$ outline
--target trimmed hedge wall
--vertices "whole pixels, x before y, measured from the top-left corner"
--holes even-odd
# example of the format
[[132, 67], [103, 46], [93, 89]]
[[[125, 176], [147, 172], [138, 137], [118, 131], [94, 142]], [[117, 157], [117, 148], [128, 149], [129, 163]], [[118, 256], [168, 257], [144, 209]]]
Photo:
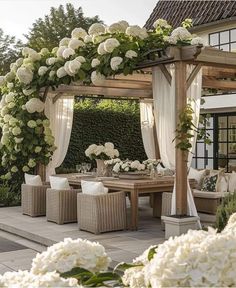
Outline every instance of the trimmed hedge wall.
[[84, 100], [79, 100], [75, 103], [74, 112], [73, 126], [70, 143], [66, 157], [61, 168], [75, 168], [76, 164], [89, 161], [84, 152], [88, 146], [94, 143], [97, 144], [103, 144], [106, 142], [113, 142], [115, 146], [120, 152], [120, 158], [124, 159], [128, 158], [132, 160], [137, 159], [141, 161], [147, 159], [144, 149], [141, 134], [140, 122], [139, 105], [138, 101], [110, 100], [93, 100], [88, 99]]

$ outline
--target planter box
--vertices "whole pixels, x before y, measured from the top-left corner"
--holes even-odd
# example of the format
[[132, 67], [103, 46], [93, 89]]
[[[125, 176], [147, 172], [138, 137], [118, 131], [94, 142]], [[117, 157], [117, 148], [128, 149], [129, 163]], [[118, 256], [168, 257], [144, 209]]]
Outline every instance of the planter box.
[[174, 215], [172, 216], [163, 216], [160, 218], [164, 221], [165, 227], [165, 239], [168, 239], [169, 237], [180, 236], [181, 234], [185, 234], [190, 229], [194, 230], [198, 229], [198, 225], [199, 217], [193, 216], [185, 216], [179, 217]]

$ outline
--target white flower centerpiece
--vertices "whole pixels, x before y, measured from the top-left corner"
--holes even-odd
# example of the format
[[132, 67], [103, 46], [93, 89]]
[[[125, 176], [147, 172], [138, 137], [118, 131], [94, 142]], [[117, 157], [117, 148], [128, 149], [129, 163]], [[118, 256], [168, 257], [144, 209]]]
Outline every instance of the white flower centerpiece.
[[115, 164], [113, 168], [113, 172], [118, 173], [120, 178], [131, 178], [129, 177], [135, 178], [139, 178], [145, 175], [146, 175], [146, 167], [144, 164], [137, 160], [133, 161], [128, 160], [122, 161], [121, 160]]
[[110, 142], [107, 142], [103, 145], [99, 145], [93, 144], [88, 147], [85, 152], [85, 155], [91, 159], [95, 159], [97, 163], [97, 176], [105, 176], [107, 171], [106, 170], [106, 166], [104, 162], [104, 160], [110, 160], [119, 157], [119, 152], [116, 148], [115, 150], [114, 144]]

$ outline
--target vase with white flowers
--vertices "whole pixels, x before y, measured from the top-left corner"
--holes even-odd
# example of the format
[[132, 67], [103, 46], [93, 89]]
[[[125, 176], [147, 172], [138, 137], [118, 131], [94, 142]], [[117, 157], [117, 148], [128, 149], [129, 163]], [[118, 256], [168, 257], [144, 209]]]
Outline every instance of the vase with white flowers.
[[106, 176], [107, 172], [106, 170], [106, 166], [104, 162], [106, 160], [110, 160], [118, 157], [119, 156], [119, 152], [116, 148], [115, 150], [114, 144], [110, 142], [107, 142], [103, 145], [99, 145], [93, 144], [88, 147], [85, 152], [85, 155], [91, 159], [95, 159], [97, 164], [97, 176]]
[[123, 177], [127, 178], [126, 176], [130, 177], [135, 178], [142, 176], [144, 176], [146, 173], [146, 166], [138, 161], [139, 160], [131, 161], [127, 159], [128, 160], [122, 161], [120, 161], [115, 164], [113, 168], [113, 172], [119, 174], [119, 177]]

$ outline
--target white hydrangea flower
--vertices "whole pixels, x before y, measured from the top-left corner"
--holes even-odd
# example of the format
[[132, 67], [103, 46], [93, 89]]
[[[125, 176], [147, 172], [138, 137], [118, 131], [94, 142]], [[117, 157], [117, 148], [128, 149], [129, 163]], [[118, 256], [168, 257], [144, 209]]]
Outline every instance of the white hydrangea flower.
[[123, 62], [123, 59], [120, 57], [117, 56], [112, 58], [111, 59], [110, 63], [111, 69], [115, 71], [119, 69], [119, 65]]
[[63, 51], [62, 56], [65, 60], [66, 59], [75, 54], [75, 53], [74, 49], [70, 48], [67, 48]]
[[30, 84], [32, 82], [33, 78], [33, 74], [32, 70], [26, 67], [22, 67], [18, 68], [16, 73], [17, 77], [21, 83], [26, 84]]
[[97, 49], [97, 52], [99, 55], [103, 55], [107, 53], [107, 52], [104, 47], [104, 42], [100, 43]]
[[47, 59], [46, 60], [46, 64], [48, 65], [53, 65], [54, 64], [59, 60], [55, 57], [51, 57]]
[[45, 107], [45, 105], [40, 99], [36, 98], [31, 98], [25, 105], [26, 109], [29, 113], [33, 113], [37, 112], [39, 113], [43, 111]]
[[67, 278], [67, 279], [60, 277], [60, 275], [54, 271], [55, 272], [48, 272], [42, 275], [35, 275], [31, 273], [28, 271], [24, 271], [18, 270], [20, 271], [7, 272], [4, 274], [0, 276], [0, 286], [2, 287], [15, 288], [24, 288], [31, 287], [29, 288], [50, 287], [67, 287], [82, 288], [82, 286], [78, 285], [78, 281], [74, 278]]
[[10, 109], [11, 109], [15, 107], [17, 105], [13, 102], [11, 102], [6, 106]]
[[6, 145], [7, 146], [9, 142], [9, 133], [4, 133], [1, 138], [1, 143], [2, 145]]
[[66, 46], [67, 47], [69, 43], [69, 41], [72, 39], [70, 38], [66, 37], [60, 40], [62, 41], [59, 42], [59, 46], [63, 47], [61, 46]]
[[84, 39], [87, 35], [87, 32], [82, 28], [75, 28], [71, 33], [72, 38], [78, 39], [80, 38]]
[[183, 27], [179, 27], [175, 29], [174, 29], [171, 34], [169, 38], [169, 43], [172, 44], [177, 44], [178, 41], [183, 41], [190, 40], [192, 37], [191, 33], [185, 28]]
[[113, 33], [125, 33], [126, 29], [128, 26], [126, 28], [124, 24], [120, 22], [117, 22], [112, 24], [106, 28], [107, 32], [112, 34]]
[[22, 170], [23, 172], [27, 172], [31, 169], [29, 167], [25, 165], [26, 166], [23, 166]]
[[71, 61], [66, 61], [64, 65], [64, 69], [65, 69], [67, 75], [72, 76], [76, 75], [74, 74], [76, 73], [71, 72], [70, 68], [69, 70], [69, 65]]
[[94, 68], [100, 64], [100, 63], [99, 59], [95, 58], [94, 58], [91, 63], [92, 68]]
[[5, 83], [5, 76], [0, 76], [0, 86], [3, 86]]
[[18, 119], [14, 117], [11, 117], [11, 118], [8, 123], [10, 126], [16, 126], [17, 122], [18, 124]]
[[156, 20], [153, 25], [154, 28], [157, 28], [159, 26], [165, 28], [170, 28], [171, 27], [166, 20], [159, 18], [161, 19]]
[[84, 39], [85, 44], [86, 43], [88, 43], [92, 42], [92, 38], [93, 40], [92, 36], [88, 35], [86, 35]]
[[89, 35], [93, 36], [94, 35], [99, 35], [105, 33], [105, 26], [103, 24], [97, 23], [95, 23], [91, 25], [88, 31]]
[[18, 144], [22, 142], [24, 138], [22, 138], [14, 137], [15, 143]]
[[12, 134], [15, 136], [19, 135], [20, 133], [21, 135], [21, 128], [19, 127], [14, 127], [12, 130]]
[[35, 159], [29, 159], [28, 164], [29, 167], [32, 168], [36, 166], [36, 164]]
[[72, 240], [71, 238], [67, 238], [63, 241], [55, 244], [50, 247], [45, 251], [37, 255], [33, 260], [32, 265], [31, 272], [37, 275], [52, 271], [57, 271], [61, 273], [69, 271], [75, 267], [80, 267], [88, 270], [94, 272], [106, 271], [110, 262], [110, 259], [107, 255], [103, 246], [98, 243], [92, 242], [85, 240], [80, 239]]
[[191, 45], [203, 45], [203, 39], [200, 37], [194, 37], [191, 41]]
[[58, 78], [61, 78], [67, 75], [67, 72], [66, 72], [64, 67], [60, 67], [57, 71], [56, 73]]
[[49, 52], [50, 51], [46, 48], [42, 48], [40, 51], [40, 54], [44, 56], [46, 56]]
[[32, 89], [23, 89], [22, 91], [24, 95], [28, 96], [35, 92], [37, 90], [34, 88], [30, 88]]
[[49, 72], [49, 78], [51, 78], [55, 76], [56, 74], [56, 72], [52, 70], [52, 71]]
[[32, 120], [30, 120], [27, 122], [27, 126], [30, 128], [34, 128], [38, 126], [37, 125], [36, 121]]
[[5, 80], [8, 82], [12, 82], [15, 78], [15, 73], [11, 71], [9, 72], [5, 75]]
[[14, 101], [14, 97], [16, 96], [15, 93], [11, 92], [6, 95], [5, 96], [5, 102], [8, 103]]
[[119, 46], [120, 46], [120, 44], [118, 40], [114, 38], [111, 38], [107, 39], [104, 43], [104, 50], [109, 53], [112, 53], [115, 48]]
[[56, 54], [57, 58], [63, 58], [63, 53], [65, 50], [66, 48], [67, 50], [67, 46], [60, 46], [57, 51]]
[[129, 26], [129, 23], [127, 21], [123, 20], [117, 22], [123, 27], [124, 33]]
[[94, 44], [98, 44], [104, 41], [107, 37], [103, 35], [96, 35], [92, 36], [92, 41]]
[[[19, 171], [18, 170], [17, 166], [13, 166], [11, 169], [11, 172], [15, 173]], [[0, 277], [1, 277], [1, 276], [0, 275]]]
[[38, 75], [41, 76], [45, 75], [48, 70], [48, 67], [44, 66], [40, 66], [42, 67], [39, 67], [38, 71]]
[[125, 33], [129, 36], [138, 37], [141, 39], [144, 39], [148, 37], [148, 34], [146, 28], [141, 28], [141, 27], [137, 25], [132, 25], [134, 26], [130, 26], [127, 28]]
[[19, 67], [23, 64], [23, 60], [25, 59], [22, 58], [18, 58], [16, 61], [16, 65]]
[[147, 287], [145, 280], [145, 276], [143, 267], [142, 266], [139, 266], [128, 269], [126, 269], [123, 276], [122, 277], [122, 281], [125, 286], [125, 287], [138, 288], [143, 288]]
[[35, 149], [35, 153], [40, 153], [42, 149], [42, 147], [38, 146], [36, 146]]
[[35, 62], [33, 61], [37, 61], [41, 59], [41, 55], [38, 53], [33, 49], [28, 47], [24, 47], [22, 50], [22, 54], [24, 57], [28, 57], [29, 60]]
[[85, 63], [86, 61], [86, 59], [82, 56], [77, 56], [75, 59], [81, 63]]
[[96, 86], [102, 85], [103, 84], [105, 80], [105, 76], [102, 74], [98, 72], [94, 71], [93, 71], [91, 75], [91, 82]]
[[[7, 88], [11, 90], [14, 86], [14, 83], [10, 82], [11, 83], [7, 83]], [[1, 85], [0, 84], [0, 86], [1, 86]]]
[[74, 50], [78, 49], [80, 47], [84, 47], [85, 45], [86, 44], [82, 41], [77, 39], [72, 38], [69, 43], [68, 46], [70, 48]]
[[125, 55], [125, 57], [130, 59], [135, 58], [138, 56], [137, 52], [133, 50], [128, 50]]

